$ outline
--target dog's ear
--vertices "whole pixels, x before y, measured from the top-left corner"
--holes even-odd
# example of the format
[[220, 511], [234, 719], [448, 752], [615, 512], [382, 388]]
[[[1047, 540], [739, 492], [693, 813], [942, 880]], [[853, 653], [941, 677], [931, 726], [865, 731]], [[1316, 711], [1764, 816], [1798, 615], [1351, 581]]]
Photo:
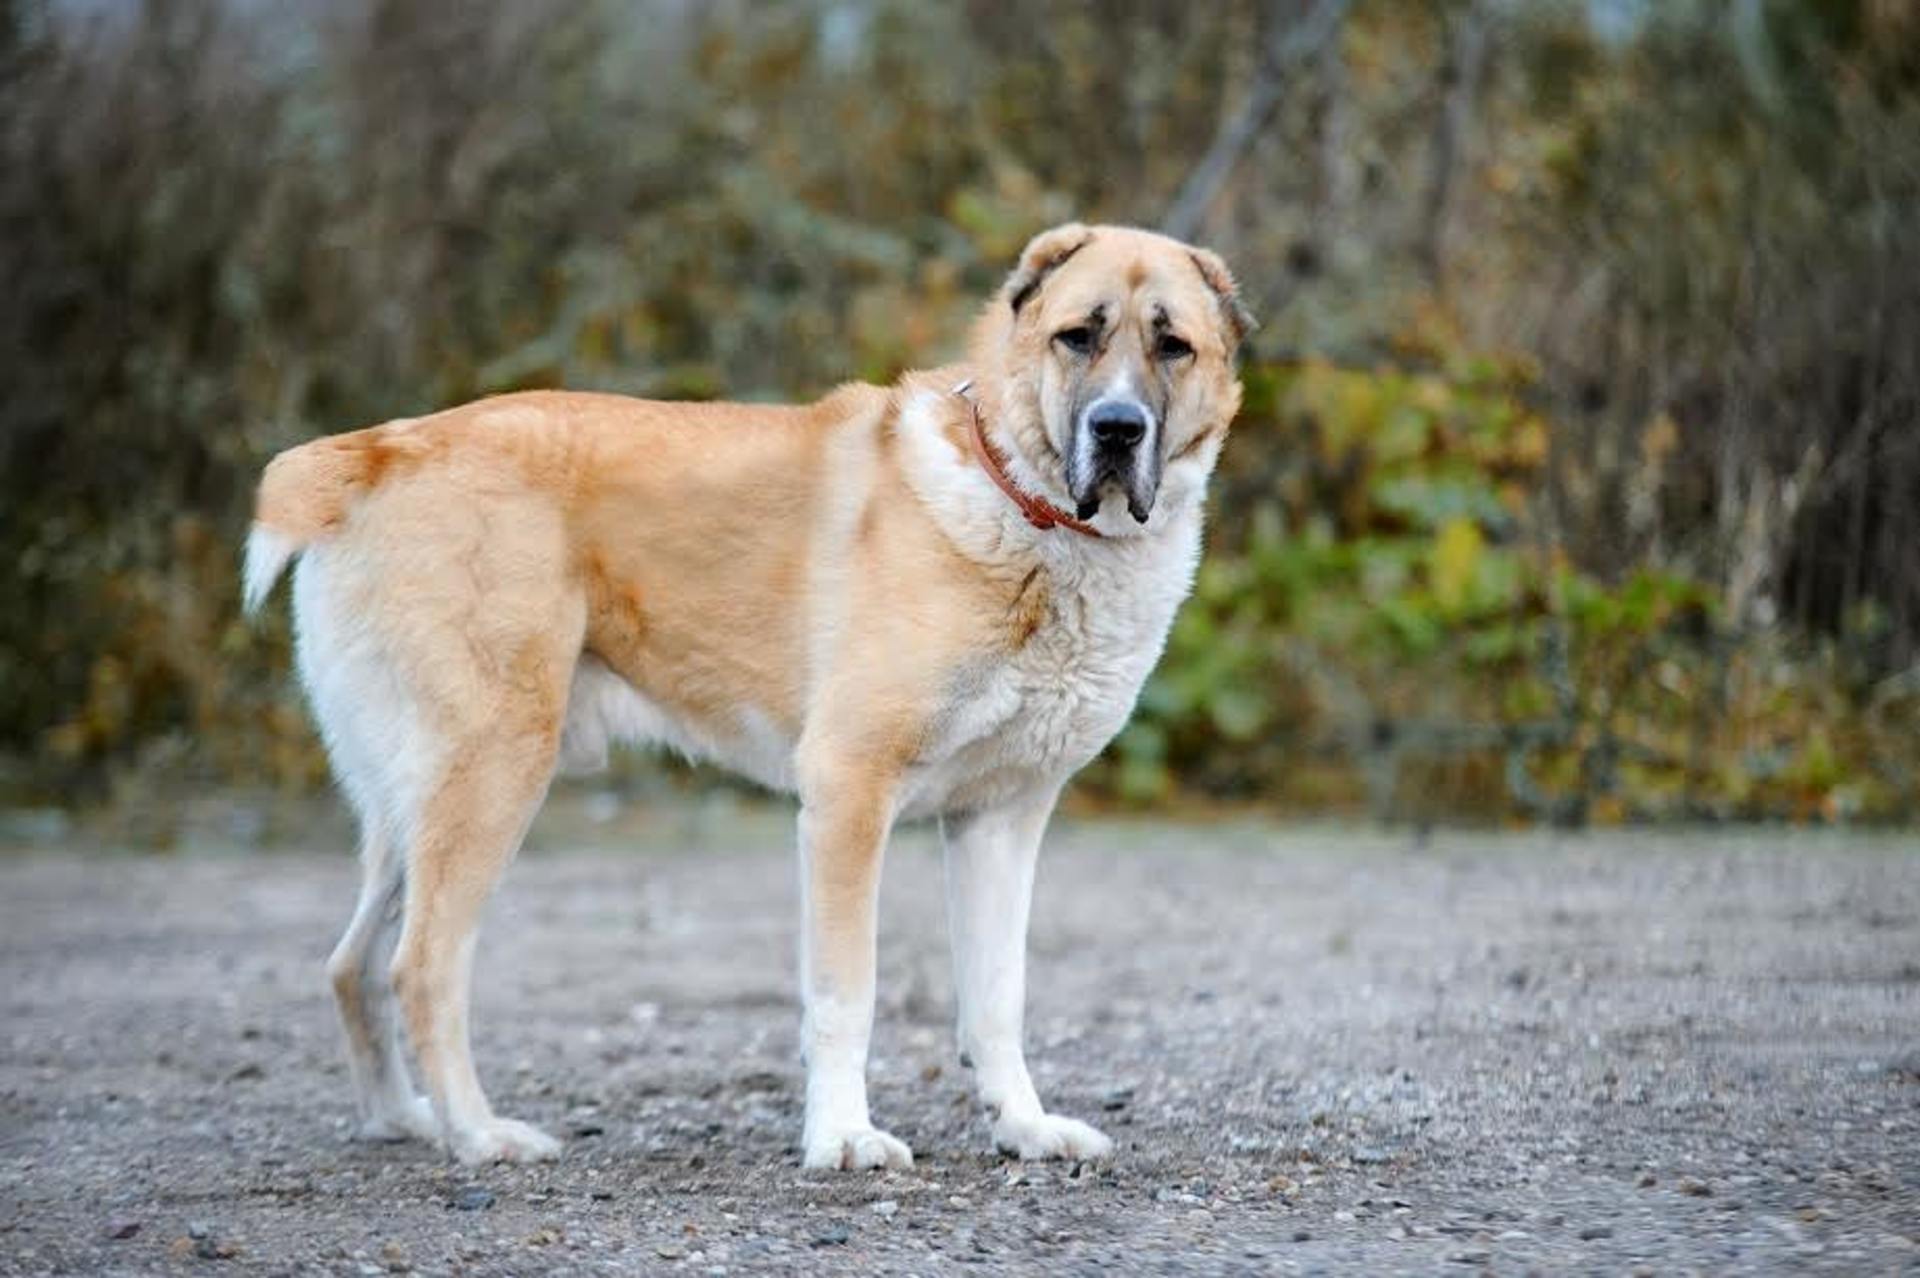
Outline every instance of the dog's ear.
[[1061, 225], [1041, 233], [1033, 238], [1022, 251], [1017, 267], [1006, 282], [1005, 291], [1012, 311], [1017, 315], [1024, 305], [1036, 294], [1048, 274], [1061, 265], [1090, 241], [1093, 233], [1085, 225], [1075, 222]]
[[1257, 319], [1240, 299], [1238, 286], [1225, 262], [1217, 254], [1205, 249], [1192, 249], [1189, 255], [1204, 281], [1215, 294], [1232, 336], [1232, 346], [1237, 347], [1258, 325]]

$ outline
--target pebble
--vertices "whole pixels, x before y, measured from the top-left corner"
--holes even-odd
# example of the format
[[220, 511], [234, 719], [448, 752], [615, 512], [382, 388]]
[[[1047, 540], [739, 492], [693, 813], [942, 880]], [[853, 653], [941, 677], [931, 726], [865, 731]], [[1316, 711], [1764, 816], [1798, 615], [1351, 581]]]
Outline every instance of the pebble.
[[809, 1243], [814, 1247], [837, 1246], [845, 1245], [850, 1239], [850, 1231], [843, 1225], [835, 1225], [814, 1236]]
[[477, 1211], [492, 1208], [497, 1197], [490, 1191], [482, 1187], [473, 1186], [461, 1189], [456, 1192], [449, 1202], [451, 1208], [463, 1211]]
[[899, 1211], [899, 1203], [895, 1200], [889, 1199], [872, 1203], [870, 1209], [875, 1215], [885, 1218], [894, 1216]]
[[107, 1236], [112, 1239], [119, 1240], [129, 1239], [135, 1236], [141, 1228], [141, 1222], [133, 1219], [121, 1219], [108, 1222], [106, 1230]]
[[1613, 1237], [1613, 1228], [1606, 1226], [1590, 1226], [1581, 1229], [1578, 1233], [1578, 1238], [1583, 1241], [1594, 1241]]

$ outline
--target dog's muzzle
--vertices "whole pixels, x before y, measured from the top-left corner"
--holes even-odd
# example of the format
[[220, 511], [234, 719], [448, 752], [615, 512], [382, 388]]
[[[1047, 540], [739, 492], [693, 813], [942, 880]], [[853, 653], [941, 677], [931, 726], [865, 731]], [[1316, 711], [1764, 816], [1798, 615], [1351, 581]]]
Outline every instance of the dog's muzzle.
[[1068, 459], [1068, 486], [1080, 519], [1090, 519], [1098, 510], [1109, 486], [1122, 491], [1134, 520], [1144, 525], [1151, 512], [1160, 480], [1158, 437], [1154, 416], [1145, 405], [1131, 398], [1103, 398], [1088, 406], [1077, 423], [1075, 444]]

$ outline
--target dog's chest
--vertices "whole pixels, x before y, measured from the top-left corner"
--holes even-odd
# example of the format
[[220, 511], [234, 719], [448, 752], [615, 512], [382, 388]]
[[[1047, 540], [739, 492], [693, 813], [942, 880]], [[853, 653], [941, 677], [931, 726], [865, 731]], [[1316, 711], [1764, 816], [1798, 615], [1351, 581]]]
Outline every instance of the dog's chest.
[[1123, 553], [1077, 569], [1054, 584], [1042, 622], [1014, 653], [983, 661], [958, 675], [925, 750], [909, 777], [908, 812], [921, 813], [984, 805], [1040, 785], [1057, 784], [1091, 760], [1126, 723], [1145, 680], [1158, 660], [1173, 616], [1191, 581], [1191, 555], [1177, 553]]

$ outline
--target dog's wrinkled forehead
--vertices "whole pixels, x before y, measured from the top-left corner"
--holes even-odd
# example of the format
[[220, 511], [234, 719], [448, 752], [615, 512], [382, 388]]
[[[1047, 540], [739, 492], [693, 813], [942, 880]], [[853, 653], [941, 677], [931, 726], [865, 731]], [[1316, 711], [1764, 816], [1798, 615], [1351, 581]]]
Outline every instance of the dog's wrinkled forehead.
[[1071, 223], [1037, 235], [1026, 248], [1004, 291], [1016, 318], [1036, 315], [1071, 322], [1098, 311], [1117, 320], [1135, 302], [1145, 303], [1180, 327], [1193, 330], [1186, 339], [1197, 342], [1212, 334], [1223, 351], [1230, 354], [1253, 326], [1228, 269], [1218, 255], [1154, 233], [1123, 227], [1092, 227]]

